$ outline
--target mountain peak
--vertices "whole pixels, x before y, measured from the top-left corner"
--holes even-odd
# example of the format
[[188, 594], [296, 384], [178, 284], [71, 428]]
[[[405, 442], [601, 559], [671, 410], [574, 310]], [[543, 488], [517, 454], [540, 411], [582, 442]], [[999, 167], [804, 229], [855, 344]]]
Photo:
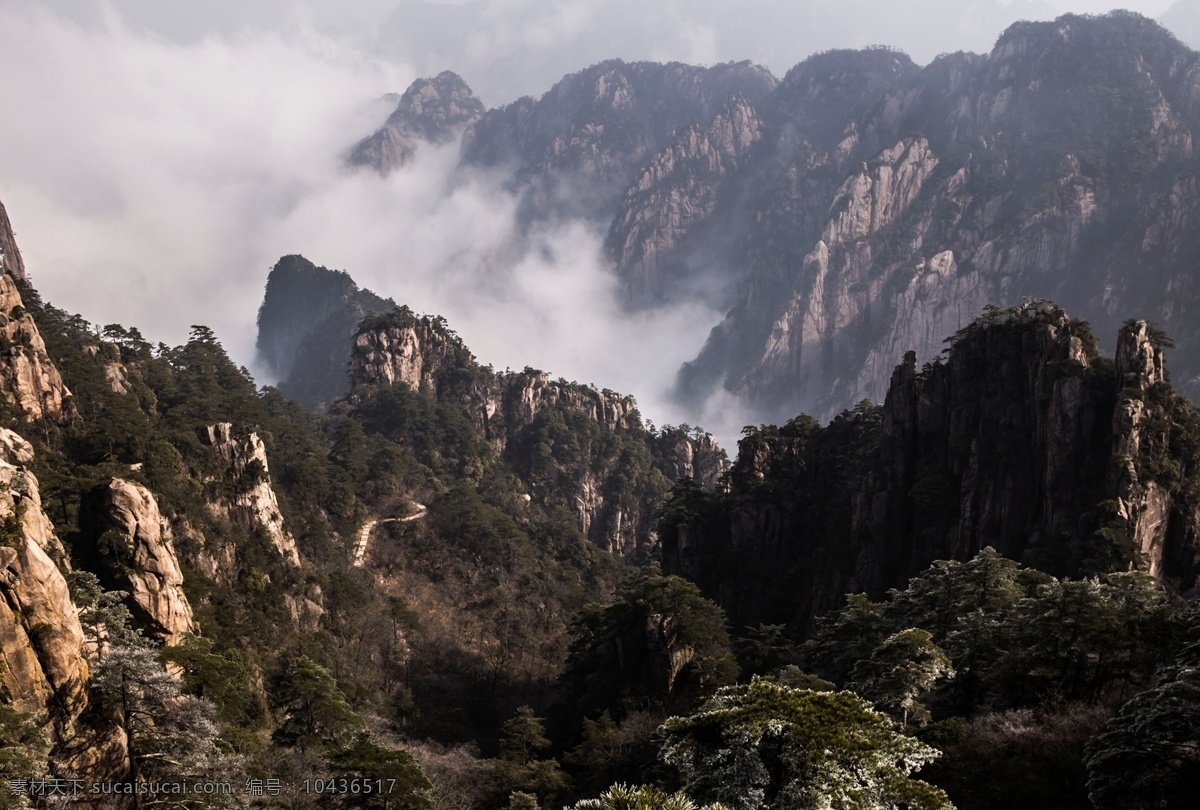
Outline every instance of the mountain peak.
[[370, 167], [385, 175], [409, 162], [419, 142], [442, 144], [452, 141], [458, 129], [468, 126], [483, 114], [484, 106], [461, 77], [448, 69], [432, 78], [420, 78], [413, 82], [400, 98], [398, 106], [382, 127], [355, 147], [348, 161], [353, 165]]

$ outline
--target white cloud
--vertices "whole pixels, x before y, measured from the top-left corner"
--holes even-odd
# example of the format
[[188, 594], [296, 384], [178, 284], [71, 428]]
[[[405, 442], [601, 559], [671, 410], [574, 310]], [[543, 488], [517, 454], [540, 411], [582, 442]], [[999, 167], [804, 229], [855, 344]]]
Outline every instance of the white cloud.
[[514, 234], [516, 202], [497, 176], [456, 170], [458, 147], [424, 148], [415, 163], [385, 179], [343, 168], [344, 154], [389, 111], [371, 100], [409, 83], [412, 71], [367, 59], [344, 43], [305, 31], [290, 37], [255, 32], [183, 45], [126, 27], [116, 16], [84, 27], [39, 11], [0, 8], [0, 92], [10, 111], [0, 122], [0, 193], [16, 226], [34, 283], [48, 301], [100, 324], [116, 322], [139, 327], [150, 340], [182, 343], [191, 324], [209, 324], [237, 361], [253, 366], [254, 323], [267, 272], [281, 255], [299, 252], [320, 264], [346, 270], [361, 284], [422, 311], [444, 315], [482, 361], [499, 367], [532, 365], [564, 377], [637, 395], [647, 417], [657, 422], [697, 420], [668, 406], [666, 393], [680, 364], [694, 355], [720, 314], [691, 303], [632, 316], [622, 314], [613, 277], [601, 258], [602, 235], [578, 222], [531, 234], [523, 245]]

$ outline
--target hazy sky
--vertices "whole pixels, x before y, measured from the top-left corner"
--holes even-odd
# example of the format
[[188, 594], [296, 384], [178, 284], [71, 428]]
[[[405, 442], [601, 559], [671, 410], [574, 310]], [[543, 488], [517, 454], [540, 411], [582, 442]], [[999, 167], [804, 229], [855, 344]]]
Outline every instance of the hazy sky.
[[[455, 176], [456, 147], [424, 150], [415, 165], [386, 179], [343, 168], [348, 148], [382, 122], [390, 111], [380, 96], [403, 89], [426, 68], [427, 52], [399, 53], [378, 33], [396, 1], [290, 3], [279, 0], [127, 0], [105, 4], [79, 0], [0, 0], [0, 198], [7, 207], [33, 281], [49, 302], [99, 323], [138, 325], [151, 341], [182, 342], [191, 323], [212, 325], [237, 361], [253, 367], [254, 322], [267, 272], [281, 255], [298, 252], [321, 264], [349, 271], [361, 284], [425, 312], [444, 314], [482, 360], [500, 367], [536, 365], [559, 375], [636, 395], [651, 420], [703, 422], [729, 437], [742, 425], [736, 403], [722, 402], [707, 414], [681, 413], [663, 398], [681, 361], [692, 358], [721, 313], [688, 304], [634, 317], [623, 316], [614, 300], [614, 282], [601, 260], [601, 235], [579, 224], [537, 235], [535, 251], [512, 255], [513, 201], [494, 176]], [[526, 63], [550, 70], [564, 37], [589, 38], [589, 23], [600, 20], [614, 42], [590, 42], [597, 54], [621, 48], [614, 31], [637, 29], [622, 13], [681, 14], [681, 9], [718, 7], [707, 0], [609, 0], [605, 5], [577, 0], [487, 0], [469, 43], [473, 69], [515, 76]], [[723, 51], [695, 18], [672, 44], [708, 61], [746, 56]], [[1104, 2], [1057, 0], [1053, 10], [1103, 11]], [[1143, 2], [1135, 10], [1157, 16], [1168, 2]], [[935, 43], [942, 51], [959, 49], [948, 37]], [[916, 0], [905, 9], [941, 1]]]

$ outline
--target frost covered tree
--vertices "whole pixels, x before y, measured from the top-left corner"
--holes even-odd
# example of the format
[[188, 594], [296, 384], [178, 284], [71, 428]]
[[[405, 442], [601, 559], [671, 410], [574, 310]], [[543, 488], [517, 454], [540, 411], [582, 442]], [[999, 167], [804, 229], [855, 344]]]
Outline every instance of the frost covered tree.
[[725, 810], [724, 806], [719, 804], [707, 805], [702, 808], [684, 793], [669, 794], [655, 787], [648, 786], [632, 787], [616, 783], [598, 798], [579, 801], [569, 810]]
[[[240, 761], [227, 753], [221, 743], [213, 705], [203, 698], [182, 694], [179, 680], [164, 669], [151, 645], [143, 640], [111, 643], [100, 656], [92, 682], [93, 697], [97, 705], [126, 735], [130, 763], [129, 782], [191, 782], [209, 780], [215, 773], [234, 777], [240, 771]], [[175, 807], [212, 807], [229, 798], [218, 796], [184, 796], [171, 799]], [[139, 806], [145, 797], [137, 795]]]
[[1196, 807], [1196, 789], [1200, 784], [1200, 642], [1183, 649], [1173, 667], [1167, 668], [1157, 686], [1134, 697], [1087, 747], [1088, 796], [1097, 809], [1148, 810], [1155, 808], [1170, 810]]
[[811, 810], [818, 807], [827, 810], [946, 810], [952, 806], [943, 791], [909, 776], [940, 755], [938, 751], [898, 732], [891, 720], [853, 693], [795, 689], [757, 678], [751, 684], [723, 687], [693, 716], [670, 718], [661, 729], [666, 736], [661, 759], [680, 770], [684, 791], [697, 801], [725, 803], [738, 810]]
[[851, 689], [894, 717], [899, 716], [902, 727], [907, 728], [910, 718], [921, 724], [929, 720], [929, 711], [917, 700], [921, 695], [930, 691], [939, 680], [953, 676], [954, 669], [947, 654], [933, 642], [930, 634], [922, 629], [910, 628], [887, 637], [867, 658], [856, 666], [852, 673]]

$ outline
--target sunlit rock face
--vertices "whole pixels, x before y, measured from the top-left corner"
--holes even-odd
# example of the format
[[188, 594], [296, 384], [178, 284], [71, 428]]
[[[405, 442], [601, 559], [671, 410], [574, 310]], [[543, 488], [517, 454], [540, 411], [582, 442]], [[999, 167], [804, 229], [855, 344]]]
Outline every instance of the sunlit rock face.
[[71, 412], [70, 394], [57, 369], [46, 354], [46, 347], [31, 315], [26, 311], [13, 275], [6, 272], [0, 275], [0, 379], [0, 393], [21, 421], [30, 421], [42, 418], [56, 419]]
[[369, 167], [385, 176], [410, 162], [421, 143], [442, 144], [450, 142], [465, 128], [476, 121], [484, 113], [484, 107], [460, 76], [445, 70], [435, 77], [418, 79], [403, 94], [396, 109], [382, 127], [355, 147], [349, 158], [351, 165]]
[[143, 486], [120, 478], [115, 478], [91, 491], [85, 505], [84, 533], [94, 548], [94, 554], [108, 586], [129, 593], [128, 602], [134, 617], [149, 635], [168, 645], [177, 644], [183, 634], [193, 629], [192, 610], [184, 590], [184, 581], [169, 525], [161, 514], [155, 496]]
[[84, 653], [82, 629], [64, 577], [65, 554], [42, 507], [38, 479], [22, 465], [32, 460], [32, 451], [21, 436], [6, 430], [4, 434], [5, 458], [0, 461], [0, 655], [0, 693], [17, 711], [34, 713], [48, 719], [53, 708], [56, 737], [65, 733], [86, 706], [89, 671]]
[[265, 446], [258, 434], [251, 431], [236, 431], [231, 423], [221, 423], [205, 428], [204, 442], [215, 451], [226, 465], [222, 478], [230, 484], [231, 495], [209, 505], [214, 512], [226, 515], [248, 532], [262, 532], [277, 554], [293, 567], [301, 565], [295, 539], [286, 527], [271, 480]]

